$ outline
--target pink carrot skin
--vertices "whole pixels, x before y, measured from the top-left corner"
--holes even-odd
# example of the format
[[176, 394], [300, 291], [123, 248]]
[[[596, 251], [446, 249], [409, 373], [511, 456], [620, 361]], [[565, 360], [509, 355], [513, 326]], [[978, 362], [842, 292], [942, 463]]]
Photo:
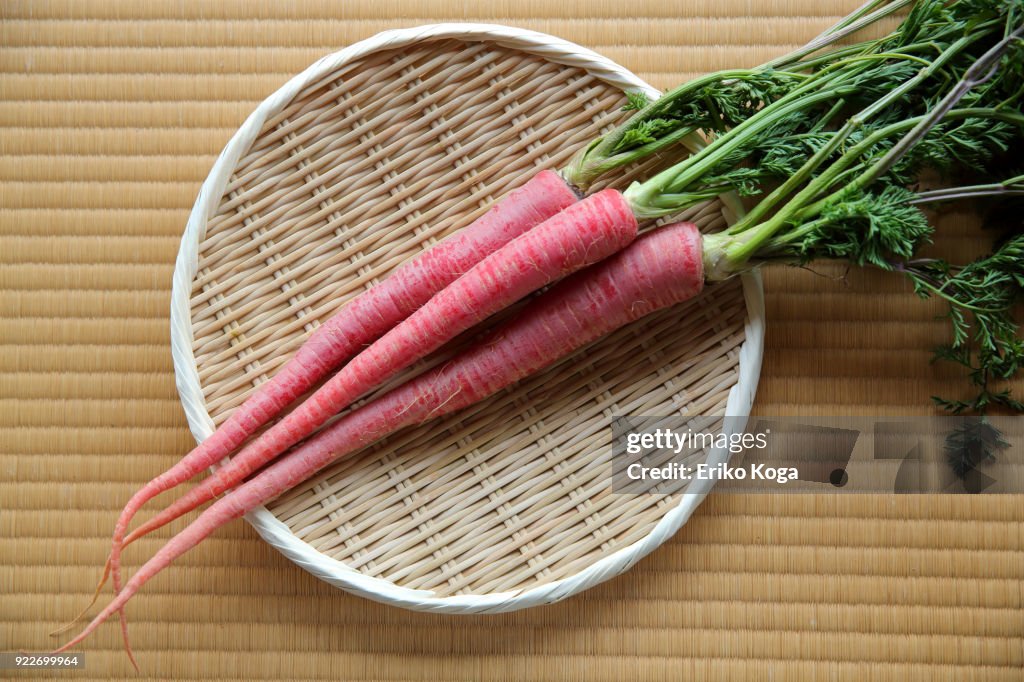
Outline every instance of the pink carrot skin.
[[380, 283], [354, 299], [317, 329], [282, 369], [248, 399], [210, 436], [174, 466], [145, 485], [127, 504], [118, 525], [125, 528], [136, 511], [151, 498], [189, 479], [227, 456], [249, 436], [272, 419], [337, 366], [401, 321], [489, 254], [576, 201], [576, 194], [556, 173], [546, 170], [540, 172], [519, 189], [511, 193], [471, 225], [432, 247]]
[[701, 237], [694, 225], [681, 223], [651, 232], [608, 260], [565, 280], [534, 301], [517, 317], [453, 361], [416, 378], [348, 414], [210, 506], [136, 572], [121, 591], [81, 633], [58, 650], [63, 651], [79, 644], [112, 614], [119, 610], [147, 581], [218, 528], [291, 489], [341, 457], [349, 455], [399, 429], [457, 411], [484, 398], [549, 365], [577, 349], [642, 316], [696, 296], [704, 286]]
[[[156, 529], [243, 481], [248, 475], [308, 435], [360, 397], [464, 331], [529, 294], [566, 275], [601, 260], [622, 249], [636, 238], [637, 222], [628, 203], [617, 190], [604, 190], [572, 205], [490, 254], [348, 363], [318, 391], [187, 494], [137, 530], [135, 538]], [[124, 544], [124, 528], [120, 523], [115, 530], [109, 561], [115, 591], [120, 591], [120, 557]]]
[[[479, 322], [555, 280], [616, 253], [635, 239], [637, 223], [629, 206], [618, 191], [606, 189], [571, 206], [488, 256], [348, 363], [310, 398], [177, 501], [132, 532], [121, 546], [177, 518], [231, 488], [279, 454], [308, 435], [361, 396]], [[111, 554], [116, 571], [120, 547]]]
[[[354, 299], [317, 329], [289, 361], [236, 410], [216, 431], [171, 468], [159, 475], [134, 494], [122, 511], [113, 535], [113, 547], [121, 546], [130, 521], [140, 508], [153, 497], [186, 481], [227, 456], [247, 438], [272, 419], [341, 363], [400, 322], [486, 256], [577, 201], [577, 195], [557, 173], [545, 169], [533, 177], [521, 188], [512, 192], [471, 225], [430, 248], [380, 283]], [[120, 575], [112, 554], [100, 582], [100, 587], [112, 571], [115, 589], [119, 589]]]

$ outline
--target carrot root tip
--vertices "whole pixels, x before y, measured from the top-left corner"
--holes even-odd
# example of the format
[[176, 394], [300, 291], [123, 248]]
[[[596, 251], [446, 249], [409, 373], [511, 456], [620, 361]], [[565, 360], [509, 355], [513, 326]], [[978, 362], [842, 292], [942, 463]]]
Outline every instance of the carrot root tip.
[[87, 613], [97, 601], [101, 591], [109, 577], [111, 566], [109, 555], [104, 568], [103, 574], [94, 591], [94, 593], [89, 603], [78, 613], [73, 620], [53, 630], [49, 634], [50, 637], [55, 637], [67, 631], [84, 618]]

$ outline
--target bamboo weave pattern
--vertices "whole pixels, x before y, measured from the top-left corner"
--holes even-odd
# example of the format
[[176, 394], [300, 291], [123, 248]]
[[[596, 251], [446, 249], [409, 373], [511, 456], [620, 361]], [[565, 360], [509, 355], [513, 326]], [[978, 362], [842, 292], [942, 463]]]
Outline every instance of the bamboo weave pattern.
[[[267, 124], [238, 164], [202, 244], [192, 300], [195, 355], [209, 412], [219, 422], [296, 349], [309, 329], [412, 255], [469, 222], [538, 167], [559, 167], [589, 138], [622, 117], [623, 94], [582, 71], [493, 44], [437, 41], [398, 50], [382, 51], [343, 66], [303, 92]], [[643, 320], [471, 410], [396, 435], [359, 456], [339, 463], [270, 507], [303, 541], [365, 573], [442, 595], [516, 590], [570, 575], [597, 558], [646, 535], [675, 497], [618, 497], [610, 493], [609, 426], [613, 414], [720, 413], [736, 379], [737, 351], [744, 338], [745, 305], [738, 282], [714, 287], [696, 301]], [[718, 203], [693, 209], [689, 217], [706, 229], [719, 229], [725, 221]], [[643, 169], [613, 179], [622, 186]]]

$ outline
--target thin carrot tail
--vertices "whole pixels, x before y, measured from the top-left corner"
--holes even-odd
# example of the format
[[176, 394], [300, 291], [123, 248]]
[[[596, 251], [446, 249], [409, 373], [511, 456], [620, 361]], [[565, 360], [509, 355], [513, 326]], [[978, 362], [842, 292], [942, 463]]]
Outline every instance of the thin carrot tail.
[[[173, 520], [202, 503], [202, 500], [171, 516], [160, 514], [155, 524], [152, 519], [143, 524], [143, 528], [126, 535], [130, 522], [136, 514], [147, 502], [161, 493], [176, 487], [201, 471], [232, 449], [245, 438], [234, 438], [221, 430], [210, 439], [202, 443], [184, 458], [135, 493], [122, 510], [114, 529], [110, 553], [101, 583], [97, 588], [97, 593], [108, 577], [112, 578], [115, 594], [119, 595], [121, 591], [121, 552], [126, 545]], [[130, 644], [127, 626], [127, 618], [123, 608], [117, 608], [126, 653], [137, 668]], [[294, 363], [289, 363], [278, 376], [292, 376], [294, 372]], [[95, 594], [90, 606], [97, 600]]]
[[[52, 652], [55, 654], [64, 652], [76, 646], [92, 633], [113, 614], [120, 611], [137, 590], [137, 586], [129, 584], [126, 589], [120, 592], [80, 633], [65, 644]], [[129, 657], [133, 664], [138, 668], [134, 657], [129, 648]]]
[[[124, 543], [116, 544], [116, 551], [112, 551], [110, 557], [110, 569], [115, 595], [119, 595], [122, 591], [121, 586], [120, 563], [120, 551]], [[127, 654], [134, 667], [138, 672], [138, 666], [136, 662], [131, 648], [126, 614], [123, 605], [117, 610], [123, 642]]]
[[[108, 556], [103, 574], [94, 591], [92, 598], [87, 606], [70, 622], [50, 632], [49, 636], [56, 636], [68, 630], [83, 618], [90, 608], [95, 604], [102, 589], [112, 572], [112, 556]], [[128, 623], [123, 608], [118, 611], [124, 647], [130, 661], [137, 672], [140, 671], [132, 649], [128, 632]], [[115, 574], [114, 579], [115, 592], [120, 592], [120, 576]]]
[[[120, 590], [120, 553], [125, 543], [124, 538], [132, 518], [152, 498], [178, 485], [200, 471], [202, 467], [196, 469], [195, 465], [204, 461], [202, 453], [209, 451], [201, 444], [176, 464], [152, 480], [134, 493], [122, 510], [116, 523], [111, 542], [111, 550], [108, 560], [108, 566], [104, 573], [104, 582], [109, 573], [113, 573], [115, 592]], [[206, 441], [207, 447], [210, 441]]]
[[136, 672], [139, 672], [139, 667], [130, 644], [127, 626], [127, 621], [123, 606], [118, 612], [121, 626], [122, 638], [126, 653], [130, 661]]
[[54, 637], [70, 629], [83, 618], [96, 602], [103, 587], [110, 576], [111, 562], [109, 554], [104, 567], [103, 574], [95, 589], [94, 593], [90, 601], [79, 613], [73, 620], [50, 632], [49, 636]]
[[[255, 430], [282, 410], [285, 404], [270, 404], [265, 390], [249, 398], [242, 407], [250, 406], [250, 418], [256, 404], [258, 417], [247, 419], [237, 411], [208, 438], [199, 444], [179, 461], [150, 481], [134, 493], [120, 513], [113, 535], [112, 542], [119, 552], [124, 543], [123, 539], [134, 516], [153, 498], [186, 482], [229, 454], [237, 447]], [[290, 386], [293, 392], [303, 393], [310, 384], [301, 382], [294, 358], [277, 373], [272, 381]], [[115, 554], [112, 563], [116, 570], [119, 566], [119, 556]], [[286, 396], [288, 404], [293, 401], [290, 394]]]
[[[143, 564], [112, 600], [78, 635], [55, 651], [54, 653], [64, 652], [80, 643], [115, 613], [122, 612], [126, 604], [147, 581], [167, 567], [176, 559], [194, 547], [218, 528], [243, 515], [246, 509], [240, 507], [230, 500], [225, 499], [212, 506], [188, 526], [168, 541], [150, 560]], [[111, 575], [116, 584], [120, 581], [115, 560], [111, 561]], [[134, 662], [134, 658], [129, 649], [129, 655]]]
[[[73, 620], [50, 632], [48, 636], [56, 636], [68, 630], [81, 620], [97, 601], [102, 589], [110, 578], [112, 562], [111, 555], [108, 555], [101, 578], [96, 587], [90, 601]], [[151, 531], [139, 533], [139, 530], [134, 531], [127, 536], [121, 544], [121, 549], [131, 544], [140, 537]]]

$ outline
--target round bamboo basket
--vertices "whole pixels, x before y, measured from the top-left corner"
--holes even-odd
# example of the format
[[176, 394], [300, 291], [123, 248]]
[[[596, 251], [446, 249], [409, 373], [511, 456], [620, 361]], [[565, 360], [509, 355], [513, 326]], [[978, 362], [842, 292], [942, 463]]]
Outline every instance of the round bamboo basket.
[[[193, 434], [201, 441], [296, 349], [315, 326], [412, 255], [472, 221], [496, 198], [523, 183], [537, 168], [560, 168], [584, 142], [624, 118], [624, 89], [658, 93], [624, 68], [584, 48], [543, 34], [492, 25], [446, 24], [387, 32], [323, 58], [264, 101], [229, 141], [200, 190], [177, 257], [172, 298], [172, 348], [178, 388]], [[753, 274], [708, 288], [698, 300], [649, 316], [469, 410], [398, 433], [335, 466], [246, 518], [267, 541], [309, 572], [346, 590], [408, 608], [449, 612], [495, 612], [557, 601], [624, 571], [678, 530], [705, 496], [710, 485], [697, 483], [659, 495], [621, 495], [611, 492], [611, 422], [616, 415], [748, 415], [759, 373], [763, 338], [761, 281]], [[683, 216], [712, 232], [740, 209], [733, 197], [696, 207]], [[660, 158], [611, 178], [610, 186], [622, 187], [672, 158]], [[417, 367], [445, 361], [457, 348], [429, 359]], [[725, 461], [727, 453], [709, 450], [706, 461]]]

